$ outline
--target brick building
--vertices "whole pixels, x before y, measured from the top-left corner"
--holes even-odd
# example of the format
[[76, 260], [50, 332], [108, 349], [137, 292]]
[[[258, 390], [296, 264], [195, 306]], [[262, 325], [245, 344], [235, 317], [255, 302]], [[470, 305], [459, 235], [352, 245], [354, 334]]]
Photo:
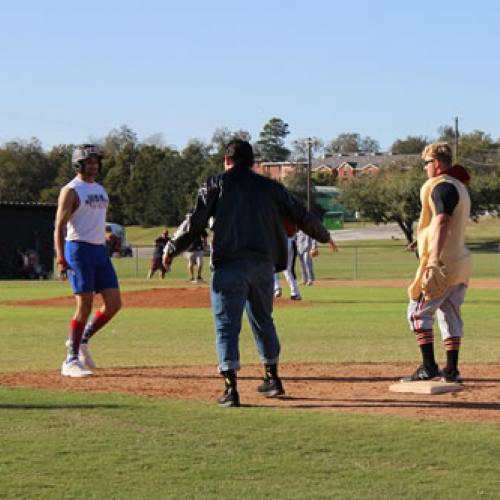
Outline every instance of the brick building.
[[[371, 174], [375, 174], [379, 172], [382, 165], [392, 162], [399, 161], [407, 162], [409, 166], [419, 155], [393, 155], [390, 153], [354, 153], [350, 154], [340, 154], [312, 160], [312, 172], [332, 175], [340, 181], [348, 180], [360, 175]], [[294, 172], [299, 168], [307, 168], [307, 162], [261, 162], [257, 161], [254, 166], [254, 170], [261, 174], [277, 180], [282, 181], [289, 175]]]

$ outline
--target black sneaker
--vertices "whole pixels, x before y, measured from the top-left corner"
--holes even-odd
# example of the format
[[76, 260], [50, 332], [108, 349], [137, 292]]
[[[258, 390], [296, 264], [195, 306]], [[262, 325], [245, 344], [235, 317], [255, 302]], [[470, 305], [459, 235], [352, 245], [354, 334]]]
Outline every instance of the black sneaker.
[[438, 365], [433, 365], [435, 366], [430, 368], [420, 365], [414, 373], [401, 379], [401, 382], [427, 381], [428, 381], [440, 376], [441, 375], [439, 370]]
[[232, 387], [226, 387], [226, 388], [223, 394], [217, 401], [218, 405], [224, 407], [240, 407], [240, 402], [239, 395], [236, 389]]
[[446, 382], [455, 383], [463, 383], [463, 379], [461, 378], [460, 373], [457, 369], [449, 369], [445, 367], [442, 371], [442, 380]]
[[266, 397], [271, 398], [279, 396], [286, 394], [285, 393], [280, 377], [274, 378], [266, 377], [263, 382], [257, 389], [257, 393], [261, 395]]

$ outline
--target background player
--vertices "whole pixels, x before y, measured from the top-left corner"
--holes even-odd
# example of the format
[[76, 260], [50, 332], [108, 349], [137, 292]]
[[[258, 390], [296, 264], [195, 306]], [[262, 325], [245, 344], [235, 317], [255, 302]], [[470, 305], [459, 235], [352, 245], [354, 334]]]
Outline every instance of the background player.
[[191, 245], [186, 253], [186, 257], [188, 261], [189, 282], [194, 283], [203, 283], [204, 281], [202, 274], [204, 259], [204, 254], [208, 247], [207, 236], [208, 238], [208, 234], [205, 230], [199, 235], [198, 235]]
[[[283, 273], [290, 289], [290, 296], [291, 300], [302, 300], [298, 286], [296, 274], [294, 269], [296, 257], [296, 241], [297, 225], [292, 223], [285, 219], [283, 223], [287, 238], [287, 249], [288, 253], [287, 262], [287, 266]], [[277, 299], [282, 296], [282, 289], [279, 282], [279, 273], [274, 273], [274, 295]]]
[[165, 275], [167, 271], [163, 265], [162, 259], [164, 247], [170, 239], [168, 230], [165, 230], [159, 237], [155, 239], [153, 255], [149, 272], [147, 278], [151, 279], [156, 271], [160, 269], [161, 275], [161, 279], [164, 279]]
[[309, 286], [313, 285], [315, 278], [313, 264], [313, 257], [318, 255], [317, 243], [314, 239], [302, 231], [297, 232], [297, 249], [302, 275], [302, 284]]

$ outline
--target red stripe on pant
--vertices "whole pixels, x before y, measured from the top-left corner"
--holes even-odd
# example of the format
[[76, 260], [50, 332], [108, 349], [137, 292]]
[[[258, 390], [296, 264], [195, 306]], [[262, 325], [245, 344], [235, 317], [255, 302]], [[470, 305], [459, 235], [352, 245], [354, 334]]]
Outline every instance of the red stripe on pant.
[[415, 310], [411, 316], [413, 328], [415, 332], [421, 330], [421, 325], [422, 327], [421, 321], [416, 318], [416, 316], [419, 311], [423, 309], [423, 306], [425, 302], [425, 299], [423, 294], [421, 294], [418, 300], [416, 309]]

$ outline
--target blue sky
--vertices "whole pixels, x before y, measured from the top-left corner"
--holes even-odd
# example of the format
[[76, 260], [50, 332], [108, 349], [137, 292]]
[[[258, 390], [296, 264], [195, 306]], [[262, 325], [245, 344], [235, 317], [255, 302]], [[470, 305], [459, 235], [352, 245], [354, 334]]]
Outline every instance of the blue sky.
[[312, 135], [328, 141], [345, 130], [376, 138], [385, 150], [396, 140], [409, 134], [434, 136], [440, 124], [452, 124], [454, 116], [459, 116], [462, 131], [480, 129], [500, 138], [500, 1], [427, 0], [331, 1], [222, 0], [108, 1], [49, 1], [19, 0], [2, 5], [0, 39], [0, 142], [38, 137], [46, 149], [58, 143], [79, 143], [91, 137], [102, 137], [113, 128], [127, 123], [142, 139], [161, 132], [166, 143], [182, 149], [191, 137], [209, 141], [215, 128], [246, 129], [256, 140], [263, 125], [274, 115], [289, 123], [291, 139]]

